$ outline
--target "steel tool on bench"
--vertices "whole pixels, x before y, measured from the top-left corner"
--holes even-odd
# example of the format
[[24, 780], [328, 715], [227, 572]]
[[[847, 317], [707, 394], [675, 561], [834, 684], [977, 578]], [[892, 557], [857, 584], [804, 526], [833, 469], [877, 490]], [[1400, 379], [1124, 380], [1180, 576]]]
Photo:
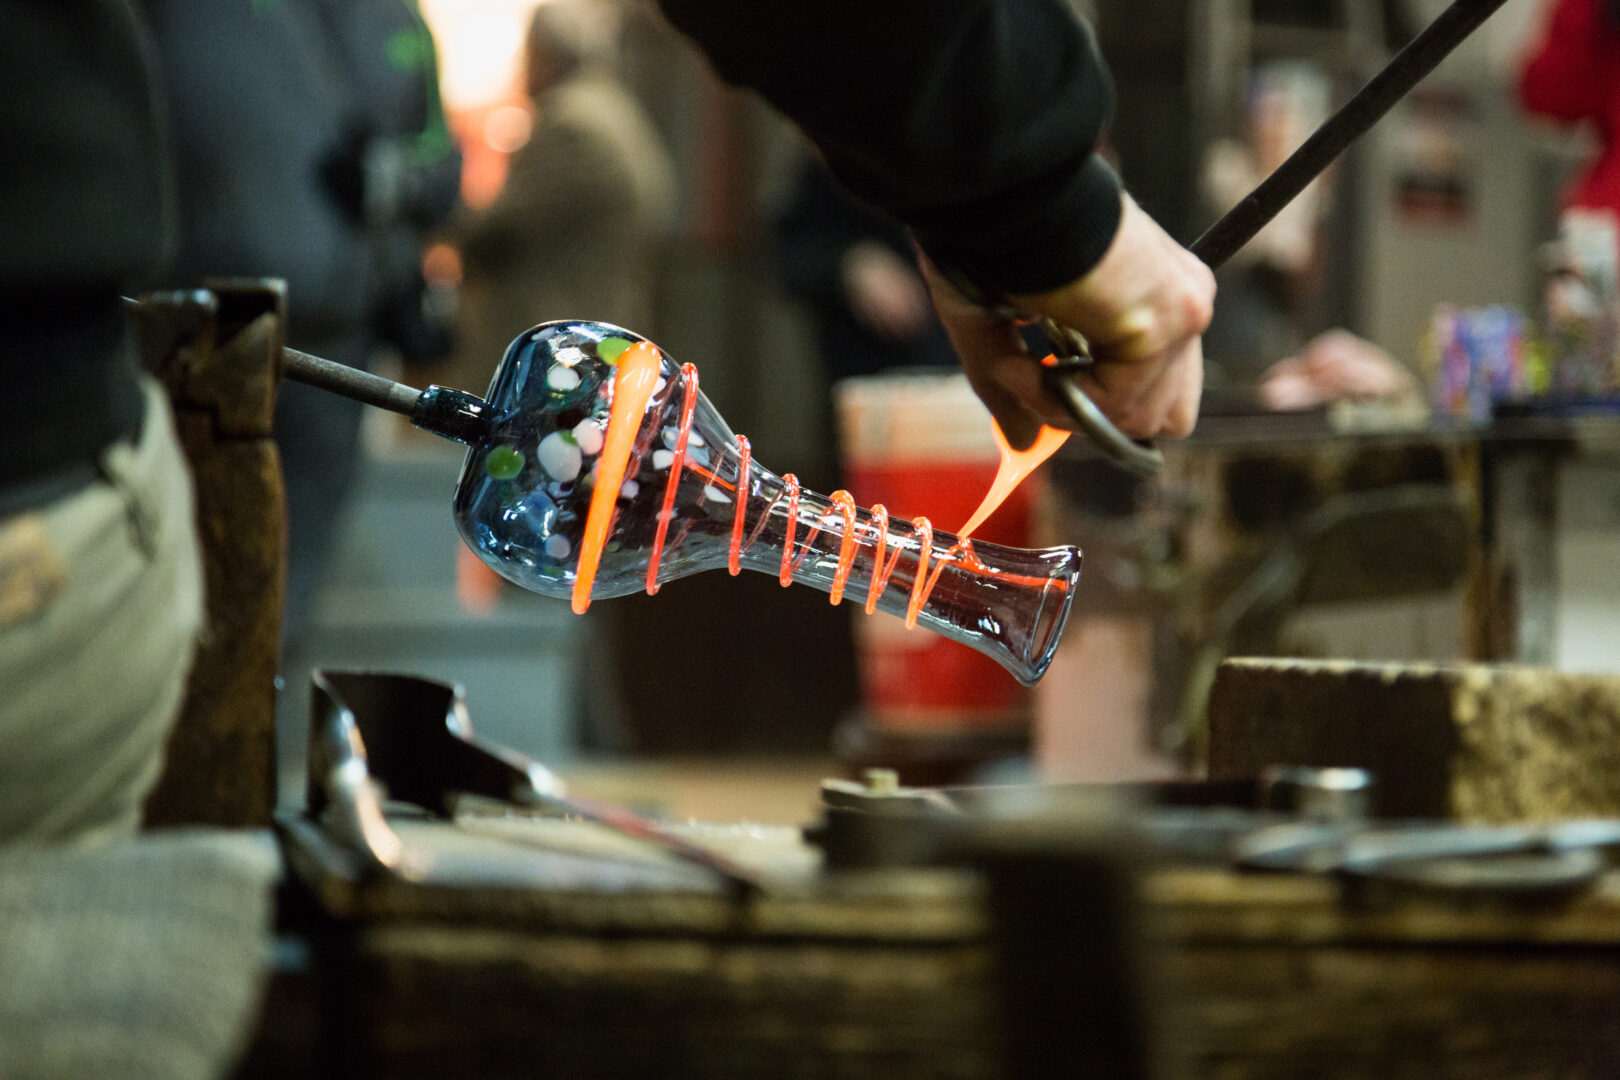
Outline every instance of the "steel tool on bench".
[[1366, 902], [1422, 895], [1470, 899], [1537, 900], [1571, 895], [1595, 884], [1620, 853], [1620, 820], [1598, 818], [1554, 823], [1472, 826], [1431, 819], [1377, 819], [1369, 816], [1373, 777], [1361, 768], [1273, 768], [1253, 779], [1156, 783], [910, 788], [873, 774], [864, 784], [843, 780], [823, 781], [821, 818], [806, 830], [806, 838], [824, 850], [828, 867], [918, 866], [952, 861], [961, 851], [961, 838], [986, 820], [1084, 798], [1115, 798], [1137, 809], [1130, 822], [1145, 848], [1163, 863], [1231, 868], [1239, 871], [1333, 875], [1349, 899]]
[[355, 862], [357, 873], [409, 876], [426, 868], [413, 866], [406, 846], [387, 821], [385, 802], [408, 803], [426, 811], [453, 817], [458, 798], [472, 796], [529, 812], [546, 812], [586, 820], [655, 847], [680, 860], [713, 872], [732, 888], [753, 889], [758, 883], [753, 875], [721, 854], [689, 841], [622, 807], [568, 794], [560, 780], [538, 761], [475, 737], [460, 688], [414, 676], [317, 670], [312, 677], [313, 719], [309, 752], [308, 813]]

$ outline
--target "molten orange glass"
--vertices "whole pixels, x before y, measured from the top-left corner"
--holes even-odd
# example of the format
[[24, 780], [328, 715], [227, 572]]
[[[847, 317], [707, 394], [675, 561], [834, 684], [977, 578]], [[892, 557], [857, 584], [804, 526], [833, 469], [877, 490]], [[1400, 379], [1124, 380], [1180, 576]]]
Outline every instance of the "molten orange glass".
[[998, 423], [992, 419], [991, 423], [996, 444], [1000, 452], [1000, 462], [997, 474], [983, 501], [958, 532], [959, 539], [966, 539], [998, 509], [1012, 492], [1036, 469], [1047, 460], [1067, 441], [1070, 433], [1043, 425], [1034, 443], [1025, 450], [1016, 450], [1011, 447]]
[[659, 380], [662, 356], [654, 345], [645, 341], [636, 343], [620, 354], [613, 382], [614, 389], [601, 457], [596, 473], [596, 482], [591, 494], [583, 538], [579, 550], [578, 575], [572, 588], [571, 605], [575, 614], [583, 614], [589, 607], [592, 589], [613, 518], [615, 503], [623, 483], [640, 422]]

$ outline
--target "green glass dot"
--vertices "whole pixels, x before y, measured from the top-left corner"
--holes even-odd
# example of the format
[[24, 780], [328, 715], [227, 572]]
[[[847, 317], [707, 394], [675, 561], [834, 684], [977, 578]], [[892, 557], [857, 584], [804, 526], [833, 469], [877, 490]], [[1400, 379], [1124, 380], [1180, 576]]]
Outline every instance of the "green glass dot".
[[603, 361], [609, 364], [616, 364], [623, 353], [633, 346], [631, 341], [618, 337], [607, 337], [597, 344], [597, 355]]
[[425, 27], [400, 29], [391, 34], [384, 42], [385, 53], [390, 67], [397, 72], [407, 72], [424, 69], [434, 62], [434, 49]]
[[565, 443], [572, 446], [577, 446], [578, 442], [577, 438], [572, 431], [563, 430], [557, 433], [560, 440]]
[[525, 457], [521, 452], [513, 448], [503, 446], [492, 449], [487, 455], [485, 461], [485, 470], [490, 477], [497, 480], [510, 480], [517, 476], [525, 464]]

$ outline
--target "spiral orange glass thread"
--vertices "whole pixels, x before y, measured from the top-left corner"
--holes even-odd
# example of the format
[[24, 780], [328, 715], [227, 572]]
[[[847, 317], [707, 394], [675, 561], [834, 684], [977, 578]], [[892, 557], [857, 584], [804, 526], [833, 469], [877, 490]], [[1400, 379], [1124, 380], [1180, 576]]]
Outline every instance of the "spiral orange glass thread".
[[[615, 377], [615, 392], [595, 490], [592, 495], [573, 594], [573, 609], [581, 614], [588, 607], [591, 590], [611, 525], [613, 511], [645, 409], [655, 388], [660, 360], [656, 348], [643, 341], [622, 354]], [[825, 525], [841, 519], [839, 554], [828, 598], [835, 606], [842, 601], [857, 555], [858, 508], [852, 495], [842, 488], [828, 497], [832, 505], [812, 522], [802, 541], [795, 544], [802, 487], [794, 474], [783, 475], [784, 487], [744, 542], [752, 444], [742, 435], [737, 436], [738, 478], [733, 491], [736, 506], [729, 539], [728, 570], [739, 574], [742, 554], [757, 540], [778, 500], [785, 498], [786, 529], [778, 581], [788, 587]], [[698, 374], [693, 364], [682, 366], [683, 392], [682, 408], [647, 571], [646, 592], [654, 594], [660, 589], [657, 577], [681, 477], [687, 465], [687, 452], [698, 399]], [[977, 572], [990, 572], [965, 536], [930, 567], [934, 530], [928, 518], [920, 516], [911, 520], [918, 549], [904, 625], [912, 629], [944, 571], [953, 564]], [[1011, 451], [997, 428], [997, 440], [1003, 450], [1003, 467], [996, 486], [963, 531], [977, 526], [1031, 470], [1060, 446], [1067, 434], [1045, 429], [1035, 445], [1025, 452]], [[886, 563], [890, 517], [883, 504], [875, 504], [871, 511], [876, 538], [871, 579], [863, 608], [871, 614], [893, 576], [905, 547], [897, 545]], [[709, 473], [709, 484], [718, 483], [718, 460]]]

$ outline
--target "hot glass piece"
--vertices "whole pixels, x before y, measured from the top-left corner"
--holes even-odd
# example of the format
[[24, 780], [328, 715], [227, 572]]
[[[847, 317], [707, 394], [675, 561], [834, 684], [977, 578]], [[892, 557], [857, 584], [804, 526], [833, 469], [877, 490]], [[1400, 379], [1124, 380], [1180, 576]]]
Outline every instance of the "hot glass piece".
[[524, 333], [509, 346], [489, 388], [487, 425], [472, 443], [455, 498], [455, 517], [465, 541], [496, 573], [533, 592], [571, 600], [579, 612], [593, 599], [620, 596], [708, 569], [753, 570], [822, 589], [835, 605], [848, 596], [870, 612], [882, 610], [990, 655], [1026, 686], [1038, 680], [1048, 667], [1069, 613], [1080, 568], [1080, 551], [1071, 547], [1025, 550], [963, 540], [935, 528], [924, 518], [895, 522], [881, 505], [860, 509], [846, 491], [823, 496], [803, 488], [792, 474], [777, 476], [754, 462], [747, 438], [734, 434], [699, 387], [696, 368], [678, 365], [638, 334], [602, 323], [571, 321], [544, 324]]

